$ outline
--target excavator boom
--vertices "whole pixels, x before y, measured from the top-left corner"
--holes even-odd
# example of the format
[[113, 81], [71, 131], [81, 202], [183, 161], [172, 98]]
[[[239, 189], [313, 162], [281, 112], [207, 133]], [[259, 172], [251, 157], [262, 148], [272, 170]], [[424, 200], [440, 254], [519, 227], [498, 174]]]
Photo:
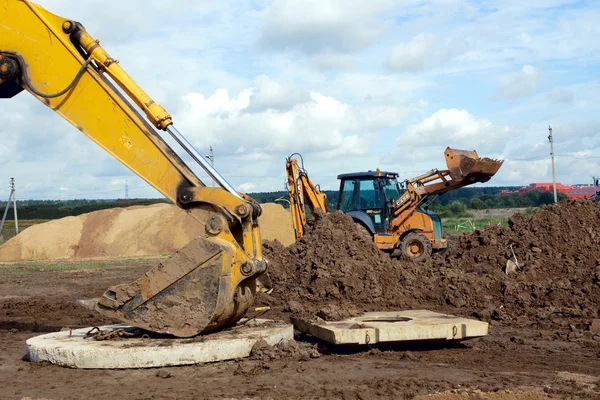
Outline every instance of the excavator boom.
[[[300, 239], [304, 233], [304, 227], [307, 221], [305, 206], [307, 204], [313, 214], [317, 209], [327, 214], [328, 211], [326, 194], [321, 192], [318, 186], [312, 182], [303, 166], [302, 157], [300, 154], [295, 153], [286, 159], [286, 166], [287, 188], [289, 196], [291, 214], [296, 240]], [[293, 156], [298, 156], [302, 163], [300, 166], [298, 160]]]
[[[261, 209], [253, 200], [237, 192], [189, 143], [175, 128], [170, 114], [153, 101], [85, 29], [80, 23], [54, 15], [40, 6], [25, 0], [0, 0], [0, 98], [12, 98], [24, 89], [49, 107], [176, 204], [187, 211], [205, 227], [206, 235], [198, 238], [132, 283], [109, 288], [94, 306], [100, 313], [151, 331], [185, 337], [211, 331], [236, 322], [251, 305], [257, 288], [257, 281], [266, 271], [266, 263], [262, 258], [258, 220]], [[155, 128], [168, 132], [197, 163], [219, 184], [220, 188], [208, 188], [183, 161], [157, 132]], [[150, 124], [134, 109], [134, 104], [144, 112]]]

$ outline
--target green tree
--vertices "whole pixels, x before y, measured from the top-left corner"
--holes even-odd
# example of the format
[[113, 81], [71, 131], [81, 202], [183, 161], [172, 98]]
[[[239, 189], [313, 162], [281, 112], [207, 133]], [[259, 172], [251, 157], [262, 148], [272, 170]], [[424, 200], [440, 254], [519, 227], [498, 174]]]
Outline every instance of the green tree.
[[480, 210], [485, 208], [488, 206], [479, 198], [472, 198], [469, 204], [469, 208], [477, 210]]
[[461, 201], [460, 200], [456, 200], [451, 203], [450, 202], [449, 208], [452, 213], [454, 216], [458, 216], [466, 213], [467, 209], [466, 205]]

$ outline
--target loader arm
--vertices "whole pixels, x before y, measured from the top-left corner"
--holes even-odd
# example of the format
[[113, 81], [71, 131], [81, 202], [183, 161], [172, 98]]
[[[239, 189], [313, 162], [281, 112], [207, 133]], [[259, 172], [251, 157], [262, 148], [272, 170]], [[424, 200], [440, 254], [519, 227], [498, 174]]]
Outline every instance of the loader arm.
[[[154, 102], [84, 28], [80, 23], [54, 15], [38, 5], [25, 0], [0, 0], [0, 98], [10, 98], [25, 90], [56, 112], [177, 205], [184, 209], [205, 226], [206, 234], [198, 238], [132, 283], [109, 288], [94, 306], [100, 313], [151, 331], [186, 337], [212, 331], [237, 321], [251, 305], [256, 291], [256, 280], [266, 272], [266, 264], [262, 257], [258, 219], [262, 209], [255, 201], [237, 192], [189, 143], [175, 128], [171, 117], [161, 106]], [[220, 188], [208, 188], [204, 184], [157, 132], [155, 128], [168, 132], [197, 163], [219, 184]], [[168, 68], [158, 56], [155, 68]], [[134, 105], [141, 109], [150, 123], [144, 120]]]
[[485, 158], [479, 158], [477, 152], [452, 149], [448, 146], [444, 152], [448, 170], [439, 170], [435, 169], [423, 175], [405, 181], [406, 193], [400, 197], [397, 207], [393, 210], [394, 226], [399, 227], [411, 216], [413, 212], [432, 196], [437, 196], [470, 185], [481, 182], [486, 182], [494, 176], [504, 161]]
[[318, 186], [311, 181], [305, 169], [299, 165], [298, 161], [294, 156], [298, 156], [302, 160], [302, 156], [296, 153], [286, 159], [286, 168], [287, 186], [290, 202], [290, 208], [296, 240], [298, 240], [303, 236], [306, 223], [306, 214], [305, 205], [308, 205], [313, 214], [317, 208], [326, 214], [328, 211], [326, 194], [321, 192]]

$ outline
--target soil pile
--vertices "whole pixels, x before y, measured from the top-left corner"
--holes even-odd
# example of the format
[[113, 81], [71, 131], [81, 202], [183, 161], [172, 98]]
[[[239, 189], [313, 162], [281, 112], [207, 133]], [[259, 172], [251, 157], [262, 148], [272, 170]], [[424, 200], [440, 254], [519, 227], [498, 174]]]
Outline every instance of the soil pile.
[[[587, 200], [564, 200], [558, 204], [543, 207], [531, 216], [516, 214], [509, 221], [509, 228], [492, 226], [469, 235], [460, 236], [447, 256], [434, 259], [423, 272], [425, 291], [437, 291], [443, 296], [439, 299], [454, 307], [469, 307], [486, 319], [509, 320], [526, 324], [535, 321], [542, 323], [559, 323], [564, 318], [577, 318], [592, 319], [600, 316], [600, 206]], [[518, 272], [506, 275], [505, 271], [507, 260], [516, 260], [519, 266]], [[439, 283], [434, 279], [443, 276]]]
[[402, 274], [401, 265], [377, 249], [370, 237], [360, 230], [349, 216], [341, 212], [326, 214], [317, 211], [309, 222], [304, 236], [296, 243], [286, 248], [277, 242], [264, 242], [264, 254], [270, 263], [270, 274], [275, 290], [271, 296], [262, 296], [260, 300], [300, 317], [309, 318], [316, 316], [328, 320], [335, 320], [357, 315], [366, 308], [395, 300], [402, 289], [400, 278]]
[[[392, 260], [359, 231], [349, 217], [341, 213], [322, 215], [310, 223], [305, 236], [297, 243], [287, 248], [272, 242], [265, 243], [265, 253], [271, 263], [270, 274], [275, 286], [275, 293], [259, 299], [282, 311], [306, 318], [317, 316], [327, 320], [334, 320], [354, 315], [362, 311], [385, 310], [408, 308], [429, 308], [513, 324], [546, 325], [567, 324], [576, 320], [587, 321], [600, 316], [600, 206], [585, 200], [567, 200], [555, 205], [543, 207], [534, 216], [514, 215], [507, 228], [494, 226], [456, 238], [447, 254], [434, 256], [428, 263], [414, 263], [408, 260]], [[513, 258], [513, 250], [520, 266], [519, 271], [506, 275], [505, 268], [508, 260]]]
[[[194, 238], [204, 233], [204, 227], [187, 213], [176, 206], [167, 204], [156, 204], [149, 206], [137, 206], [102, 210], [73, 217], [68, 217], [29, 227], [0, 247], [0, 261], [43, 260], [104, 257], [116, 257], [170, 254], [185, 246]], [[278, 239], [285, 244], [293, 243], [294, 237], [290, 213], [279, 204], [264, 204], [261, 219], [263, 237], [270, 240]]]

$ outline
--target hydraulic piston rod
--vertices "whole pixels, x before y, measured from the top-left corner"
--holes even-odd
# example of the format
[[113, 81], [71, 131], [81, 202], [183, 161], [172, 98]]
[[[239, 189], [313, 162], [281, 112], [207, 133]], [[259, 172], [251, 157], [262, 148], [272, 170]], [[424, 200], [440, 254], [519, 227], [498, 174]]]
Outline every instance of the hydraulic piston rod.
[[192, 145], [174, 126], [172, 123], [166, 129], [167, 131], [177, 142], [206, 172], [212, 178], [224, 189], [234, 195], [243, 200], [243, 199], [240, 195], [226, 179], [216, 171], [213, 167]]

